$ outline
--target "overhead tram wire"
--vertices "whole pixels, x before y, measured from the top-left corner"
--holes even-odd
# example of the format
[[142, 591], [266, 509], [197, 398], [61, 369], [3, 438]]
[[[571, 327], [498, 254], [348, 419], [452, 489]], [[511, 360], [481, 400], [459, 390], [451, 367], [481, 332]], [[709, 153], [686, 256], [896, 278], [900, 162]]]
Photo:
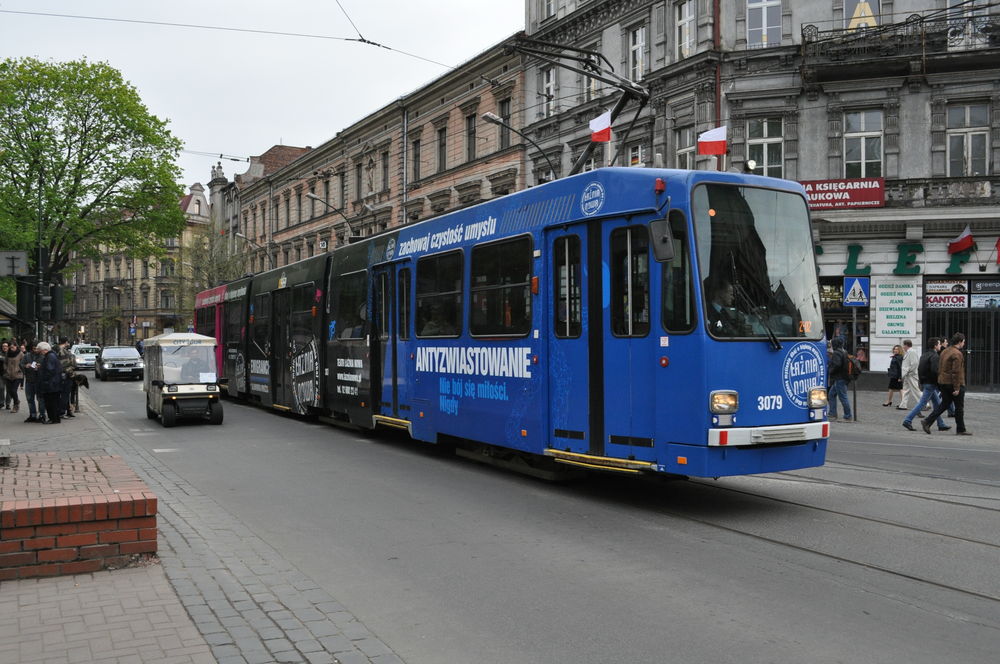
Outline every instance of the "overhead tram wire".
[[[241, 28], [137, 19], [131, 19], [29, 11], [0, 9], [0, 13], [23, 15], [62, 18], [135, 24], [180, 28], [211, 30], [229, 32], [327, 40], [360, 43], [381, 48], [451, 70], [458, 70], [457, 66], [448, 65], [416, 54], [398, 49], [367, 39], [358, 32], [359, 37], [343, 37], [328, 35], [247, 28]], [[354, 27], [354, 24], [348, 15], [348, 19]]]

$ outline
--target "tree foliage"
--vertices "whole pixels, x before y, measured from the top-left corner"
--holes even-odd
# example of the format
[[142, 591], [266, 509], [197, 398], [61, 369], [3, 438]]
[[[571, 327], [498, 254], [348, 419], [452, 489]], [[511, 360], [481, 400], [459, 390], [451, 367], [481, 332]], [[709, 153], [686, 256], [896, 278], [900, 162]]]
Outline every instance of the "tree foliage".
[[178, 202], [182, 195], [176, 161], [181, 144], [168, 130], [165, 122], [152, 115], [143, 104], [136, 90], [111, 65], [84, 60], [60, 63], [26, 58], [0, 61], [0, 248], [33, 250], [39, 238], [50, 256], [46, 280], [65, 269], [74, 255], [96, 258], [105, 252], [125, 251], [136, 256], [156, 254], [166, 238], [179, 236], [186, 223]]
[[189, 312], [193, 311], [197, 293], [229, 282], [237, 279], [246, 273], [247, 256], [228, 252], [226, 237], [213, 232], [211, 225], [194, 230], [182, 251], [181, 276], [178, 295], [180, 311]]

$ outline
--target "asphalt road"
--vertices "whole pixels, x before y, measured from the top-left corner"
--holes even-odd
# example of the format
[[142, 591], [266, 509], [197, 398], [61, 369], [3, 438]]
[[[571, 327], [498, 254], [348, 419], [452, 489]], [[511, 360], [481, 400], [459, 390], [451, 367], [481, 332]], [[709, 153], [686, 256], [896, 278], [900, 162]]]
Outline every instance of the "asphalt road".
[[435, 448], [392, 435], [368, 436], [228, 402], [224, 425], [190, 424], [167, 430], [146, 419], [139, 383], [91, 383], [90, 396], [111, 423], [136, 439], [185, 480], [215, 500], [344, 605], [409, 664], [608, 662], [993, 662], [1000, 629], [1000, 437], [950, 438], [858, 425], [836, 425], [828, 466], [799, 472], [712, 481], [638, 481], [605, 476], [567, 483], [550, 483], [435, 452]]

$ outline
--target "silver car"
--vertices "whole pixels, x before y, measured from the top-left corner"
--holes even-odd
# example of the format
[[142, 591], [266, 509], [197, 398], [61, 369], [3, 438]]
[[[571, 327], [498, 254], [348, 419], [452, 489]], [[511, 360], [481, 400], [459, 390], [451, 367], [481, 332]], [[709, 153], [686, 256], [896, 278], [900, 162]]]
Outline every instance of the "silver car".
[[79, 369], [95, 369], [96, 361], [97, 356], [100, 351], [100, 347], [92, 345], [82, 344], [78, 344], [71, 347], [71, 352], [75, 357], [76, 367]]

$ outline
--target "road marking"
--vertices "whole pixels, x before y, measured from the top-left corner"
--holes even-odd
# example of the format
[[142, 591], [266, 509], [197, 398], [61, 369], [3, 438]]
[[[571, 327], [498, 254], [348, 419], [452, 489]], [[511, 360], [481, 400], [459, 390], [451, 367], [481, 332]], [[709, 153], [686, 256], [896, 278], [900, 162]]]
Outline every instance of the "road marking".
[[106, 415], [107, 414], [125, 414], [125, 411], [107, 411]]
[[169, 453], [178, 451], [178, 448], [153, 448], [152, 451], [157, 454], [164, 453]]
[[160, 435], [156, 432], [151, 431], [149, 432], [137, 432], [132, 435], [136, 436], [153, 436]]

